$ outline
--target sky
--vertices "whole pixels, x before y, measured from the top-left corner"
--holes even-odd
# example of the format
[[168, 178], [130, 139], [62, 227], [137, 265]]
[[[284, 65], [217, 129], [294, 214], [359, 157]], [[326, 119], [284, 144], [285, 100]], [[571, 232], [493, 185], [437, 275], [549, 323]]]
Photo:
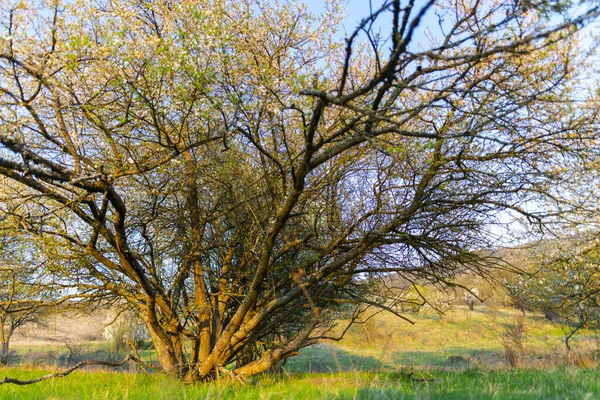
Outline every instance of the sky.
[[[344, 32], [340, 32], [340, 39], [349, 36], [363, 18], [369, 15], [371, 11], [370, 6], [370, 0], [348, 0], [345, 11], [346, 17], [343, 22]], [[497, 226], [493, 228], [491, 233], [499, 239], [502, 237], [508, 240], [508, 244], [520, 241], [517, 237], [524, 235], [526, 232], [521, 224], [515, 222], [516, 215], [507, 212], [497, 215], [502, 226]], [[423, 43], [428, 40], [423, 33], [429, 27], [433, 33], [439, 30], [439, 24], [438, 19], [433, 10], [430, 10], [422, 21], [414, 38], [416, 43], [420, 42]], [[592, 45], [591, 35], [595, 32], [599, 32], [600, 24], [596, 23], [589, 26], [580, 32], [580, 38], [585, 47]], [[304, 0], [314, 14], [320, 14], [324, 7], [324, 1], [318, 0]], [[387, 35], [391, 22], [387, 16], [380, 19], [385, 20], [383, 27], [382, 34]], [[382, 0], [372, 0], [374, 11], [382, 4]], [[417, 0], [417, 9], [422, 2]], [[573, 11], [581, 13], [581, 9]], [[536, 208], [532, 203], [530, 206]]]
[[[346, 16], [343, 24], [345, 32], [342, 32], [344, 38], [349, 36], [363, 18], [367, 16], [371, 13], [370, 2], [374, 11], [382, 4], [382, 0], [348, 0], [345, 12]], [[423, 35], [423, 30], [429, 28], [433, 31], [439, 29], [438, 24], [438, 20], [433, 11], [431, 9], [425, 16], [420, 25], [420, 28], [414, 38], [417, 43], [421, 41], [427, 40]], [[324, 1], [320, 0], [304, 0], [309, 7], [310, 11], [317, 15], [324, 9]], [[383, 26], [388, 29], [382, 29], [382, 34], [388, 34], [391, 23], [390, 18], [380, 18], [385, 21]], [[507, 215], [500, 215], [501, 223], [509, 225], [511, 218]], [[494, 233], [498, 236], [504, 236], [508, 233], [504, 231], [498, 231]], [[512, 226], [513, 230], [518, 227]], [[510, 236], [515, 235], [514, 231]], [[420, 2], [417, 2], [417, 8], [418, 6]], [[500, 229], [497, 226], [495, 230]]]
[[[383, 2], [382, 0], [347, 0], [347, 4], [345, 13], [346, 15], [343, 25], [346, 33], [350, 34], [360, 21], [360, 20], [370, 14], [370, 6], [372, 3], [372, 7], [375, 11]], [[594, 36], [600, 36], [600, 21], [589, 25], [580, 32], [579, 37], [584, 46], [594, 46]], [[420, 32], [418, 32], [415, 38], [417, 42], [426, 40], [422, 33], [422, 29], [431, 28], [434, 32], [438, 27], [438, 19], [431, 9], [425, 16], [420, 26]], [[323, 10], [325, 1], [321, 0], [301, 0], [309, 6], [309, 8], [313, 13], [318, 14]], [[577, 13], [582, 11], [581, 7], [575, 7], [573, 12]], [[417, 7], [424, 3], [423, 1], [417, 1], [416, 4]], [[386, 22], [390, 23], [389, 18]]]
[[[345, 10], [345, 18], [343, 24], [346, 36], [352, 33], [353, 31], [358, 25], [360, 21], [371, 13], [371, 5], [373, 10], [377, 10], [382, 5], [383, 1], [379, 0], [348, 0]], [[304, 1], [312, 12], [318, 15], [323, 10], [325, 2], [321, 0], [304, 0]], [[433, 28], [437, 26], [437, 19], [433, 12], [429, 12], [425, 17], [421, 24], [421, 28], [431, 27]], [[389, 28], [382, 30], [382, 34], [387, 34], [391, 23], [388, 12], [388, 15], [383, 18], [378, 19], [383, 22], [382, 26]], [[417, 8], [421, 2], [417, 2]], [[415, 38], [419, 41], [419, 35]]]

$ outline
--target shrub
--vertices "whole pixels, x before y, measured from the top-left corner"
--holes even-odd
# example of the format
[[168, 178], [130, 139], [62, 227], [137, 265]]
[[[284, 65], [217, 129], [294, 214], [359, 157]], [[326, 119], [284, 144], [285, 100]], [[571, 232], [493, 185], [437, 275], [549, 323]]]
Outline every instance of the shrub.
[[105, 321], [105, 328], [103, 334], [104, 339], [111, 342], [114, 346], [115, 351], [120, 351], [125, 348], [129, 340], [133, 343], [136, 348], [140, 348], [144, 340], [149, 339], [149, 334], [143, 322], [133, 311], [127, 309], [125, 310], [112, 310], [108, 312]]

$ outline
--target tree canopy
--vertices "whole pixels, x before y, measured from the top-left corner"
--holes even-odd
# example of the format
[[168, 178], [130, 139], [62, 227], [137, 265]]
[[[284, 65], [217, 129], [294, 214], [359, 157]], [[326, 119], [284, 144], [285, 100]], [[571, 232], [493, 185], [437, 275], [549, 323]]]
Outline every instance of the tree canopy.
[[[262, 372], [306, 346], [333, 335], [329, 330], [339, 315], [355, 315], [369, 305], [397, 313], [394, 291], [372, 282], [394, 271], [410, 281], [447, 282], [465, 267], [484, 274], [486, 263], [478, 250], [488, 245], [502, 213], [512, 212], [538, 225], [583, 206], [566, 191], [597, 153], [596, 103], [578, 74], [587, 67], [576, 40], [576, 31], [598, 17], [597, 5], [583, 2], [577, 9], [561, 2], [464, 0], [449, 2], [385, 1], [342, 40], [342, 3], [328, 2], [322, 15], [313, 17], [303, 4], [272, 1], [36, 1], [3, 3], [0, 20], [0, 174], [3, 178], [0, 208], [3, 229], [35, 235], [55, 262], [53, 275], [88, 299], [111, 297], [125, 299], [146, 323], [162, 369], [190, 381], [212, 379], [222, 367], [236, 362], [233, 373], [242, 377]], [[436, 15], [439, 23], [427, 30], [423, 21]]]

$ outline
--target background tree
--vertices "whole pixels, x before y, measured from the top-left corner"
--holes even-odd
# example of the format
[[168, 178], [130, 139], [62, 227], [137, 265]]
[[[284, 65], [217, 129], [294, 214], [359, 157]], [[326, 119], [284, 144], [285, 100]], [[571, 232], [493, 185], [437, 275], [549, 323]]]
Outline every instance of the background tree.
[[511, 296], [524, 308], [541, 311], [549, 319], [559, 322], [566, 328], [565, 343], [567, 350], [571, 350], [570, 339], [585, 326], [596, 330], [600, 321], [600, 268], [597, 239], [590, 235], [582, 235], [577, 237], [564, 238], [546, 244], [544, 252], [535, 254], [534, 258], [538, 262], [535, 270], [529, 272], [529, 277], [519, 277], [512, 284], [508, 284]]
[[476, 304], [480, 302], [481, 303], [479, 290], [476, 288], [472, 288], [467, 291], [464, 291], [462, 298], [466, 305], [468, 306], [469, 310], [473, 311]]
[[[445, 283], [459, 272], [485, 273], [486, 262], [477, 250], [490, 244], [492, 226], [507, 209], [543, 225], [547, 210], [529, 206], [549, 199], [560, 212], [568, 212], [572, 202], [560, 187], [595, 149], [593, 102], [572, 106], [575, 95], [586, 97], [576, 78], [582, 63], [573, 34], [597, 15], [597, 8], [583, 6], [581, 15], [562, 3], [461, 1], [451, 3], [386, 1], [363, 20], [345, 41], [337, 40], [341, 5], [329, 2], [323, 15], [315, 18], [300, 4], [284, 5], [262, 1], [98, 2], [34, 2], [3, 5], [0, 63], [0, 174], [11, 180], [11, 193], [25, 205], [13, 212], [17, 221], [53, 245], [45, 248], [64, 262], [61, 281], [78, 287], [84, 296], [115, 296], [126, 300], [147, 326], [160, 364], [167, 373], [192, 381], [214, 378], [221, 367], [235, 362], [234, 374], [241, 378], [261, 372], [323, 338], [341, 311], [360, 312], [366, 303], [396, 313], [394, 292], [376, 292], [371, 282], [395, 271], [405, 279]], [[439, 15], [439, 27], [422, 28], [425, 15]], [[189, 354], [182, 344], [191, 341]]]
[[17, 329], [44, 324], [47, 311], [44, 302], [49, 301], [46, 288], [41, 278], [43, 266], [34, 264], [27, 254], [27, 248], [17, 239], [2, 235], [0, 239], [0, 352], [0, 364], [7, 364], [10, 359], [10, 340]]
[[136, 348], [140, 348], [144, 341], [149, 339], [148, 332], [142, 320], [129, 309], [121, 309], [115, 308], [108, 312], [104, 321], [105, 327], [103, 334], [104, 339], [113, 344], [116, 352], [126, 349], [130, 341]]

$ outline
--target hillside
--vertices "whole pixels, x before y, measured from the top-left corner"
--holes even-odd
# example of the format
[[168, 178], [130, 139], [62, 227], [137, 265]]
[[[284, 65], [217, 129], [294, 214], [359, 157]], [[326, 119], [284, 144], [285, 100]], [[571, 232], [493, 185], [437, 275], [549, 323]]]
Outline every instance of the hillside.
[[563, 339], [568, 327], [546, 320], [542, 314], [528, 313], [525, 317], [518, 310], [480, 305], [470, 312], [466, 306], [455, 306], [442, 317], [431, 311], [409, 316], [416, 323], [412, 325], [390, 314], [381, 313], [364, 324], [358, 324], [352, 327], [344, 339], [336, 343], [324, 343], [314, 348], [303, 349], [299, 357], [290, 360], [286, 366], [292, 372], [315, 371], [319, 372], [347, 370], [395, 370], [414, 367], [418, 369], [466, 369], [470, 368], [503, 369], [511, 367], [508, 357], [511, 353], [517, 367], [546, 367], [574, 363], [589, 366], [595, 365], [600, 351], [600, 339], [594, 331], [586, 330], [574, 338], [574, 350], [568, 359]]
[[72, 311], [53, 312], [45, 321], [45, 325], [33, 327], [29, 326], [23, 327], [16, 331], [11, 341], [12, 346], [25, 347], [30, 345], [39, 346], [45, 344], [66, 342], [81, 343], [103, 341], [102, 335], [104, 328], [104, 322], [106, 318], [106, 309], [99, 308], [91, 313]]

